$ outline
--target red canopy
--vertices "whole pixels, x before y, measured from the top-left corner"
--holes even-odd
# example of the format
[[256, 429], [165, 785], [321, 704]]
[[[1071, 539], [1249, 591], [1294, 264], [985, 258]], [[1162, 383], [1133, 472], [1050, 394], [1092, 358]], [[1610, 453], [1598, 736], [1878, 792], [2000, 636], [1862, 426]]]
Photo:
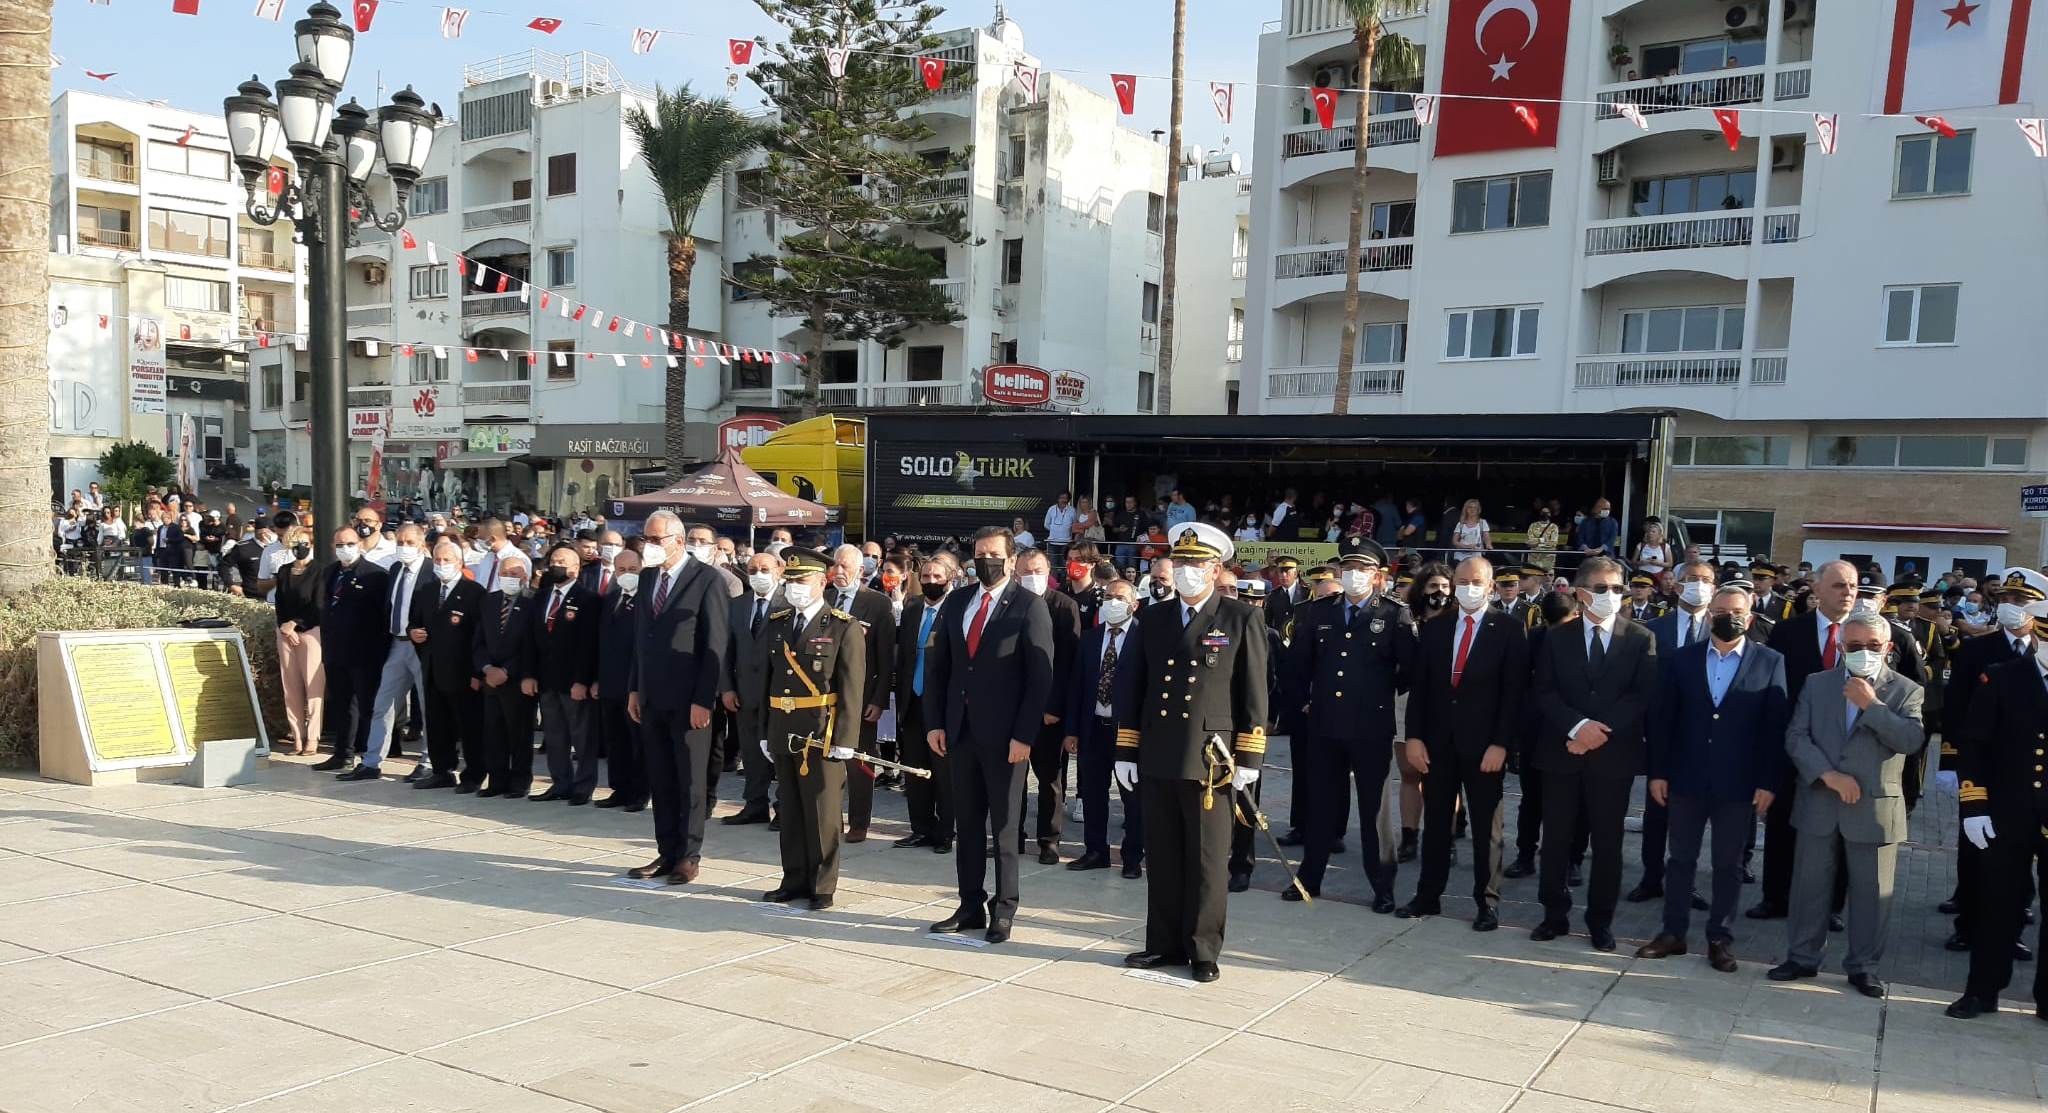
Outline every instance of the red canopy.
[[781, 526], [822, 526], [828, 522], [828, 508], [783, 492], [743, 463], [730, 451], [715, 463], [708, 465], [665, 490], [608, 502], [607, 517], [643, 520], [657, 510], [668, 509], [680, 515], [755, 528]]

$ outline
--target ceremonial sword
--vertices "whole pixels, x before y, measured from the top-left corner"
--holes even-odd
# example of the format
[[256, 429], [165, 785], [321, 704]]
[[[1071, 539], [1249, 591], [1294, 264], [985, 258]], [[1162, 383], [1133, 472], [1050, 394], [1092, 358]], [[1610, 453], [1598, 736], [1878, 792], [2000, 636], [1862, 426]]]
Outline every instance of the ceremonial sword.
[[[808, 754], [812, 749], [828, 754], [832, 744], [811, 735], [791, 733], [786, 736], [789, 753], [799, 755], [801, 759], [799, 775], [808, 775]], [[907, 774], [928, 779], [933, 775], [929, 769], [907, 765], [875, 757], [857, 754], [856, 759], [871, 766], [898, 771]]]
[[[1235, 759], [1228, 747], [1223, 744], [1221, 735], [1211, 735], [1205, 751], [1210, 771], [1205, 787], [1211, 790], [1226, 786], [1232, 790], [1234, 818], [1236, 822], [1255, 827], [1264, 835], [1275, 857], [1281, 864], [1291, 885], [1300, 895], [1304, 904], [1313, 904], [1313, 898], [1300, 881], [1293, 865], [1271, 831], [1266, 817], [1248, 790], [1235, 785]], [[1205, 795], [1205, 808], [1209, 804]], [[1245, 818], [1248, 810], [1251, 819]]]

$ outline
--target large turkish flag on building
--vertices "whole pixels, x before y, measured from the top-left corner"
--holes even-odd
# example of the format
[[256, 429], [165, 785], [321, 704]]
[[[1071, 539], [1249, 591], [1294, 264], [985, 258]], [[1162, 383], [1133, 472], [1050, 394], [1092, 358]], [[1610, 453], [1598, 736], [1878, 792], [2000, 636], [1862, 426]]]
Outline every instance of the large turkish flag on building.
[[[1561, 96], [1565, 71], [1571, 0], [1451, 0], [1445, 41], [1436, 152], [1438, 156], [1529, 147], [1555, 147], [1560, 106], [1552, 102]], [[1519, 105], [1535, 117], [1533, 126], [1517, 109]]]

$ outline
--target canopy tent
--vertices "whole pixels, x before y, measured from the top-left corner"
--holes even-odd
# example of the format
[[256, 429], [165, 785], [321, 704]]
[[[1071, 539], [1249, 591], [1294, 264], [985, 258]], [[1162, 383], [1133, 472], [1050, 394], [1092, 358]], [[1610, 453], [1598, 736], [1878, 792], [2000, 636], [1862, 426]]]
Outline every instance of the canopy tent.
[[784, 492], [741, 462], [736, 454], [729, 452], [716, 462], [702, 468], [665, 490], [610, 501], [605, 505], [608, 518], [643, 521], [656, 510], [668, 509], [683, 517], [754, 528], [781, 526], [822, 526], [828, 523], [828, 508]]

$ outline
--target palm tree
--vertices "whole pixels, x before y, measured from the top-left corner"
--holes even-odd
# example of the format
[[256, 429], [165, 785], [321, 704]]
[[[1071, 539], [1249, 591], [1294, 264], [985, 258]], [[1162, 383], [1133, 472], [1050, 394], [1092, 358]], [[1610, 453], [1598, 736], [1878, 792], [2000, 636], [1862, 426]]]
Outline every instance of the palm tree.
[[0, 409], [8, 415], [0, 441], [0, 596], [22, 593], [53, 574], [50, 556], [47, 341], [48, 337], [48, 201], [42, 185], [50, 179], [49, 130], [51, 0], [0, 0], [0, 151], [17, 187], [0, 194], [0, 288], [9, 292], [0, 311]]
[[1353, 192], [1347, 246], [1343, 318], [1332, 411], [1340, 416], [1348, 413], [1358, 333], [1360, 271], [1365, 222], [1371, 91], [1376, 63], [1384, 63], [1390, 72], [1405, 74], [1420, 72], [1420, 49], [1409, 40], [1386, 34], [1382, 19], [1388, 0], [1339, 0], [1354, 21], [1354, 37], [1360, 74], [1356, 112]]
[[[667, 214], [668, 328], [672, 334], [686, 335], [689, 323], [689, 295], [698, 250], [691, 229], [702, 201], [712, 185], [721, 180], [727, 167], [761, 144], [762, 130], [725, 100], [699, 97], [686, 84], [671, 92], [657, 88], [653, 113], [634, 106], [627, 115], [627, 124], [661, 196]], [[686, 455], [684, 447], [687, 361], [680, 359], [666, 372], [664, 410], [666, 456], [671, 480], [675, 478]]]
[[1164, 203], [1163, 248], [1157, 346], [1154, 412], [1164, 414], [1172, 413], [1172, 369], [1175, 323], [1175, 294], [1177, 278], [1177, 240], [1180, 194], [1180, 158], [1182, 139], [1187, 13], [1187, 0], [1174, 0], [1169, 137], [1166, 189]]

